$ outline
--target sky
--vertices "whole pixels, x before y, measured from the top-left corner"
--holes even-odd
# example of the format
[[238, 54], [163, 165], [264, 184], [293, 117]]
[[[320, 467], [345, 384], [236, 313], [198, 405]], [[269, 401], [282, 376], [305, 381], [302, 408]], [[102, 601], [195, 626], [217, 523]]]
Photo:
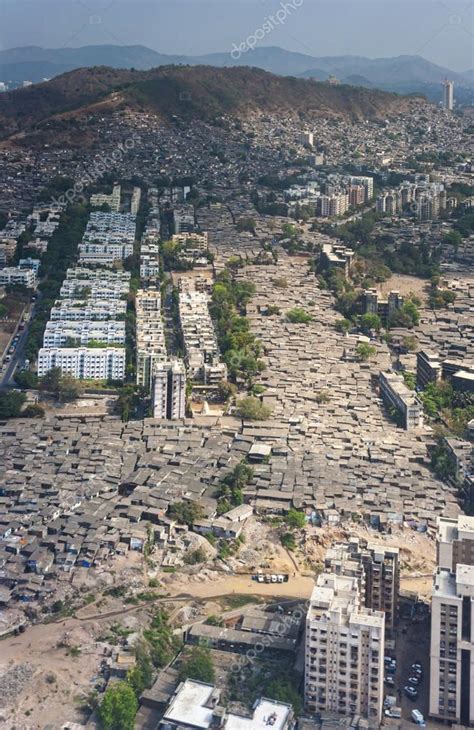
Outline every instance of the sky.
[[0, 50], [27, 45], [36, 45], [49, 48], [107, 44], [131, 45], [141, 44], [163, 53], [193, 55], [215, 52], [228, 52], [263, 27], [263, 23], [286, 5], [285, 18], [280, 24], [273, 24], [259, 44], [263, 46], [275, 46], [315, 56], [338, 55], [360, 55], [374, 58], [403, 55], [420, 55], [433, 62], [456, 71], [464, 71], [474, 67], [474, 0], [0, 0]]

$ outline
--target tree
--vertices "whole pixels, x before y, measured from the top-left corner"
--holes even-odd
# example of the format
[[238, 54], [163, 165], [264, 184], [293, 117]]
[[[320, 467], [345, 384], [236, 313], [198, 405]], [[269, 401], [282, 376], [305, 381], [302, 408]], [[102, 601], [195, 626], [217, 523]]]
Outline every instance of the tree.
[[218, 493], [219, 500], [218, 507], [218, 511], [222, 514], [230, 509], [243, 503], [243, 489], [252, 479], [254, 475], [254, 470], [244, 461], [242, 461], [220, 481]]
[[348, 332], [351, 327], [351, 322], [347, 319], [343, 318], [345, 319], [340, 319], [336, 321], [335, 326], [337, 331], [342, 333], [345, 334]]
[[271, 409], [263, 405], [259, 399], [252, 396], [249, 396], [241, 399], [237, 402], [236, 411], [239, 416], [244, 420], [249, 420], [262, 421], [268, 419], [271, 414]]
[[256, 225], [255, 219], [251, 217], [242, 217], [236, 221], [236, 227], [239, 232], [244, 232], [244, 231], [248, 232], [255, 233], [255, 229]]
[[303, 308], [297, 307], [287, 311], [286, 314], [287, 319], [292, 323], [301, 323], [305, 324], [311, 322], [313, 318], [310, 314], [306, 312]]
[[36, 388], [38, 384], [38, 377], [33, 371], [29, 370], [17, 370], [14, 375], [14, 379], [16, 384], [21, 388], [30, 389]]
[[286, 532], [281, 535], [280, 538], [281, 543], [284, 548], [292, 551], [296, 549], [296, 541], [294, 535], [290, 532]]
[[44, 375], [39, 384], [40, 389], [52, 393], [61, 402], [72, 401], [80, 397], [83, 391], [83, 386], [80, 381], [69, 375], [63, 374], [60, 368], [53, 368]]
[[362, 362], [366, 362], [376, 354], [376, 348], [368, 343], [359, 343], [356, 348], [356, 352], [358, 359]]
[[306, 518], [304, 512], [299, 511], [292, 508], [287, 514], [285, 520], [288, 527], [295, 528], [304, 528], [306, 524]]
[[188, 679], [192, 679], [203, 682], [209, 683], [213, 683], [215, 679], [215, 671], [209, 648], [196, 646], [193, 647], [181, 666], [179, 676], [180, 682]]
[[144, 630], [143, 634], [149, 653], [152, 662], [155, 667], [160, 668], [168, 664], [179, 649], [179, 640], [173, 634], [168, 623], [168, 616], [164, 610], [160, 609], [155, 614], [152, 619], [150, 628]]
[[183, 524], [192, 525], [195, 521], [203, 516], [203, 511], [201, 506], [194, 502], [176, 502], [178, 503], [170, 504], [168, 511], [168, 515]]
[[103, 700], [98, 709], [97, 713], [100, 725], [103, 730], [133, 730], [135, 717], [138, 709], [138, 702], [133, 687], [126, 682], [118, 682], [109, 687], [106, 691]]
[[127, 682], [133, 689], [137, 698], [138, 699], [144, 690], [150, 686], [152, 681], [153, 673], [150, 657], [143, 647], [139, 646], [136, 651], [136, 665], [127, 674]]
[[14, 392], [0, 393], [0, 418], [5, 419], [19, 417], [23, 406], [26, 400], [26, 396], [24, 393], [13, 391]]
[[416, 375], [413, 373], [405, 370], [401, 372], [405, 383], [410, 390], [415, 390], [416, 384]]
[[380, 331], [381, 327], [381, 320], [378, 314], [370, 313], [364, 313], [359, 319], [359, 325], [362, 332], [366, 334], [369, 334], [371, 330]]
[[184, 562], [189, 565], [201, 564], [207, 561], [207, 555], [205, 551], [201, 546], [195, 550], [191, 552], [186, 554], [184, 558]]
[[22, 417], [33, 418], [40, 418], [44, 417], [45, 411], [43, 407], [38, 404], [30, 404], [26, 407], [22, 413]]
[[446, 234], [443, 239], [443, 243], [449, 245], [453, 246], [456, 251], [462, 243], [463, 238], [459, 231], [453, 230]]

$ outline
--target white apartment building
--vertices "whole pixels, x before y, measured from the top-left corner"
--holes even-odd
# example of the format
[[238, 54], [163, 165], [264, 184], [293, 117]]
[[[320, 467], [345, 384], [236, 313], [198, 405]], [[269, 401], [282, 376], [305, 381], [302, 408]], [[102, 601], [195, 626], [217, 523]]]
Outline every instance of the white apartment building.
[[186, 373], [184, 363], [178, 359], [171, 362], [163, 362], [154, 364], [152, 376], [152, 397], [153, 417], [159, 419], [166, 419], [175, 420], [185, 418], [186, 394]]
[[0, 286], [15, 285], [21, 285], [31, 289], [37, 288], [37, 274], [32, 268], [7, 267], [0, 270]]
[[107, 346], [125, 344], [125, 321], [106, 320], [100, 321], [81, 320], [75, 321], [54, 321], [50, 320], [47, 324], [45, 329], [43, 341], [43, 347], [48, 348], [60, 348], [70, 343], [74, 346], [86, 346], [92, 341], [100, 342]]
[[455, 519], [440, 518], [438, 523], [437, 552], [438, 567], [435, 574], [432, 596], [432, 611], [430, 657], [430, 681], [429, 712], [432, 717], [444, 722], [455, 723], [470, 727], [474, 725], [474, 517], [459, 515]]
[[111, 265], [114, 261], [125, 259], [133, 254], [133, 244], [129, 243], [124, 244], [114, 243], [105, 244], [91, 243], [83, 243], [78, 245], [79, 258], [79, 262], [85, 264], [92, 264]]
[[134, 243], [136, 231], [136, 216], [129, 213], [122, 214], [114, 212], [110, 213], [96, 212], [92, 212], [82, 240], [83, 243], [116, 244]]
[[453, 110], [454, 104], [454, 85], [453, 81], [446, 79], [443, 83], [443, 97], [442, 101], [444, 109], [449, 110], [449, 111]]
[[306, 621], [305, 656], [305, 708], [309, 713], [330, 712], [344, 716], [357, 715], [375, 724], [381, 722], [383, 701], [384, 642], [385, 617], [383, 612], [371, 610], [362, 605], [357, 577], [322, 572], [318, 578], [312, 593]]
[[142, 243], [140, 251], [140, 278], [143, 279], [158, 278], [160, 275], [160, 247], [158, 243], [149, 242], [145, 244]]
[[104, 279], [94, 279], [89, 281], [84, 279], [64, 279], [60, 292], [60, 298], [65, 299], [106, 300], [121, 299], [126, 299], [129, 289], [129, 283], [118, 280]]
[[98, 193], [91, 195], [90, 199], [90, 203], [92, 207], [100, 207], [105, 204], [109, 206], [110, 210], [114, 212], [119, 212], [120, 208], [121, 198], [121, 186], [115, 183], [111, 194]]
[[133, 215], [137, 215], [140, 206], [141, 196], [141, 188], [136, 186], [133, 189], [130, 206], [132, 216]]
[[311, 131], [306, 130], [299, 133], [298, 138], [298, 142], [303, 145], [314, 146], [314, 133]]
[[112, 319], [125, 319], [127, 303], [124, 299], [96, 300], [64, 299], [56, 301], [50, 312], [50, 320], [55, 321], [77, 321], [81, 320], [92, 321], [100, 321]]
[[167, 361], [167, 354], [163, 323], [161, 312], [161, 296], [159, 290], [147, 289], [137, 291], [136, 298], [136, 340], [137, 362], [136, 380], [137, 384], [142, 386], [149, 390], [152, 384], [152, 376], [155, 365]]
[[69, 374], [78, 379], [84, 379], [105, 380], [109, 379], [118, 380], [123, 380], [125, 375], [126, 353], [125, 348], [79, 348], [41, 348], [38, 354], [37, 369], [40, 378], [53, 368], [60, 368], [63, 373]]

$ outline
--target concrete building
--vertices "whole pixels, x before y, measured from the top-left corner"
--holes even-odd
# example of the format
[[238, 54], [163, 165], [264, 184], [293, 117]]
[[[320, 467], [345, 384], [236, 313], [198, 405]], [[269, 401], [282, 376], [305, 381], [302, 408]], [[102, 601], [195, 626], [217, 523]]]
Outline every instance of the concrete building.
[[205, 292], [193, 291], [180, 291], [179, 300], [179, 313], [184, 342], [187, 370], [190, 378], [194, 380], [212, 382], [216, 371], [205, 367], [220, 365], [220, 374], [219, 381], [226, 378], [227, 372], [225, 365], [220, 362], [220, 355], [213, 323], [211, 319], [208, 306], [209, 297]]
[[266, 730], [270, 727], [274, 730], [291, 730], [295, 725], [293, 706], [263, 697], [257, 700], [249, 713], [233, 711], [221, 705], [221, 690], [213, 685], [190, 679], [179, 684], [170, 701], [158, 726], [159, 730], [184, 730], [200, 728], [204, 729], [227, 730]]
[[327, 551], [324, 564], [325, 571], [341, 575], [355, 576], [359, 578], [359, 588], [361, 596], [361, 603], [367, 608], [383, 612], [385, 616], [385, 630], [392, 633], [395, 628], [398, 618], [398, 599], [400, 578], [399, 555], [399, 548], [388, 548], [376, 543], [366, 543], [358, 538], [353, 538], [347, 543], [337, 544]]
[[90, 203], [92, 207], [100, 207], [105, 204], [109, 206], [110, 210], [114, 212], [119, 212], [120, 208], [121, 196], [121, 187], [119, 184], [115, 184], [111, 194], [98, 193], [91, 195], [90, 199]]
[[406, 430], [423, 427], [423, 406], [416, 394], [407, 387], [402, 377], [391, 371], [380, 372], [379, 378], [380, 394], [388, 408], [394, 408], [400, 415], [401, 423]]
[[100, 342], [107, 346], [125, 344], [125, 321], [120, 321], [108, 320], [96, 321], [80, 320], [74, 321], [50, 320], [46, 326], [43, 339], [43, 347], [60, 348], [69, 343], [73, 343], [73, 346], [87, 346], [91, 341]]
[[430, 660], [430, 683], [429, 712], [432, 717], [442, 721], [461, 724], [470, 727], [474, 726], [474, 562], [474, 517], [460, 515], [455, 519], [440, 518], [438, 526], [437, 553], [438, 566], [433, 584]]
[[100, 321], [112, 319], [116, 319], [125, 320], [127, 302], [123, 299], [99, 300], [92, 301], [76, 299], [57, 300], [51, 310], [50, 317], [51, 321], [77, 321], [81, 320], [88, 321]]
[[417, 385], [421, 388], [425, 388], [430, 383], [437, 383], [441, 378], [442, 369], [440, 360], [437, 354], [424, 350], [420, 350], [417, 354], [417, 362], [416, 379]]
[[443, 97], [442, 101], [444, 109], [451, 111], [454, 106], [454, 83], [446, 78], [443, 84]]
[[303, 145], [313, 147], [314, 145], [314, 133], [310, 131], [305, 130], [298, 135], [298, 142]]
[[371, 610], [363, 606], [358, 577], [323, 573], [319, 576], [311, 597], [306, 622], [305, 657], [305, 706], [308, 713], [333, 712], [343, 716], [358, 715], [373, 723], [380, 723], [382, 714], [384, 657], [384, 637], [385, 617], [383, 612]]
[[380, 317], [383, 324], [387, 323], [391, 315], [403, 308], [405, 300], [403, 296], [396, 290], [390, 291], [386, 299], [382, 299], [377, 289], [373, 288], [364, 291], [364, 309], [365, 313], [377, 314]]
[[136, 186], [135, 186], [132, 193], [130, 205], [130, 210], [132, 215], [137, 215], [140, 206], [141, 196], [141, 188]]
[[337, 217], [342, 215], [349, 209], [349, 195], [346, 193], [338, 193], [340, 194], [326, 195], [319, 196], [320, 215], [323, 217]]
[[137, 365], [136, 382], [148, 390], [151, 388], [153, 371], [156, 364], [167, 361], [167, 354], [163, 322], [161, 312], [161, 298], [160, 291], [156, 289], [137, 290], [136, 299], [136, 339]]
[[372, 177], [366, 176], [350, 176], [350, 185], [362, 185], [365, 189], [365, 200], [368, 201], [373, 198], [374, 188], [374, 181]]
[[38, 354], [37, 369], [40, 378], [53, 368], [60, 368], [63, 373], [69, 374], [78, 379], [107, 380], [123, 380], [125, 375], [125, 365], [126, 357], [125, 348], [114, 347], [110, 348], [91, 348], [82, 347], [78, 348], [41, 348]]
[[350, 276], [355, 254], [353, 250], [341, 244], [337, 245], [333, 245], [332, 243], [324, 243], [321, 252], [321, 265], [323, 269], [329, 270], [337, 268], [342, 269], [346, 277]]
[[33, 290], [37, 285], [37, 274], [32, 268], [7, 267], [0, 270], [0, 286], [16, 285], [20, 285]]
[[185, 418], [186, 394], [186, 373], [183, 361], [176, 360], [171, 362], [154, 363], [152, 377], [152, 405], [154, 418], [174, 420]]

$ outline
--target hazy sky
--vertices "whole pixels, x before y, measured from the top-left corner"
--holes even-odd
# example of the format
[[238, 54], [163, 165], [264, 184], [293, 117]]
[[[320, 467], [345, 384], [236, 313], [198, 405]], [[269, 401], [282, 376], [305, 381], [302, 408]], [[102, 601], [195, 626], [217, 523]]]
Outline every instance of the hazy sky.
[[474, 67], [474, 0], [458, 0], [0, 0], [0, 49], [29, 45], [48, 47], [75, 47], [91, 44], [142, 44], [164, 53], [201, 54], [217, 51], [229, 51], [261, 27], [266, 18], [276, 13], [285, 2], [295, 2], [294, 7], [288, 9], [285, 21], [266, 35], [260, 42], [261, 46], [277, 45], [287, 49], [316, 56], [349, 54], [364, 55], [371, 57], [419, 54], [431, 61], [459, 71]]

